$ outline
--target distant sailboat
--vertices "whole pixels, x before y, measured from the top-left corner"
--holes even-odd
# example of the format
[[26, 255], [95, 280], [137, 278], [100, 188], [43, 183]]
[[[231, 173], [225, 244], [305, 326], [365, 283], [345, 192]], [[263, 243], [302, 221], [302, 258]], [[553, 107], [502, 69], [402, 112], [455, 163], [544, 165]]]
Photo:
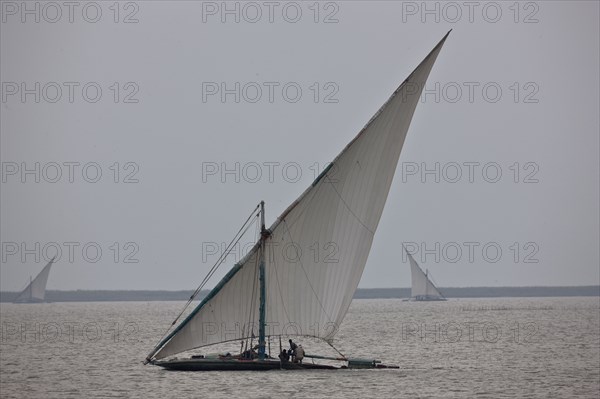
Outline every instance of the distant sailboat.
[[37, 303], [45, 301], [45, 293], [47, 282], [51, 267], [56, 257], [53, 257], [37, 276], [32, 280], [30, 277], [30, 281], [26, 288], [18, 295], [14, 301], [14, 303]]
[[446, 301], [446, 299], [429, 278], [428, 271], [424, 273], [410, 253], [404, 248], [406, 253], [408, 256], [411, 269], [412, 284], [411, 291], [411, 299], [415, 301]]
[[[260, 216], [260, 237], [248, 254], [234, 266], [185, 319], [175, 327], [185, 308], [173, 322], [168, 332], [146, 357], [146, 362], [174, 370], [247, 370], [337, 368], [326, 364], [288, 361], [281, 347], [282, 337], [299, 336], [317, 338], [332, 346], [333, 339], [347, 312], [363, 272], [375, 233], [383, 210], [409, 126], [423, 87], [449, 31], [356, 136], [300, 197], [289, 206], [269, 228], [265, 227], [264, 201], [258, 205], [232, 241], [233, 245], [250, 226], [249, 221]], [[239, 353], [213, 356], [199, 355], [181, 359], [171, 357], [182, 352], [225, 342], [242, 342]], [[349, 368], [385, 368], [377, 360], [350, 359], [338, 351], [339, 357], [329, 357], [305, 353], [305, 358], [345, 361]], [[188, 301], [189, 305], [226, 255], [227, 250]], [[329, 256], [326, 261], [311, 250], [325, 248]], [[271, 339], [279, 340], [279, 352], [271, 353]]]

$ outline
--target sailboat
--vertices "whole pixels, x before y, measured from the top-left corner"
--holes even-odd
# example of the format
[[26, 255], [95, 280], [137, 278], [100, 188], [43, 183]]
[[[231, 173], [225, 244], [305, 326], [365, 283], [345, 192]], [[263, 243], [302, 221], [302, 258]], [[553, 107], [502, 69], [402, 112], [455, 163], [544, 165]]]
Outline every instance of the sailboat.
[[56, 257], [53, 257], [46, 265], [38, 275], [32, 280], [30, 276], [30, 281], [25, 289], [18, 295], [14, 301], [14, 303], [39, 303], [45, 301], [45, 293], [47, 282], [51, 267]]
[[[173, 370], [245, 370], [346, 368], [387, 368], [379, 360], [349, 358], [333, 346], [333, 340], [347, 312], [363, 272], [371, 246], [388, 194], [410, 123], [426, 81], [449, 31], [375, 114], [357, 135], [298, 198], [276, 220], [268, 229], [265, 225], [265, 204], [260, 202], [239, 231], [247, 231], [253, 220], [260, 229], [256, 244], [178, 324], [179, 319], [227, 254], [227, 250], [211, 270], [162, 338], [146, 357], [145, 362]], [[307, 337], [329, 344], [338, 354], [330, 357], [306, 352], [304, 358], [313, 360], [303, 362], [297, 358], [285, 356], [281, 344], [282, 337]], [[236, 342], [236, 352], [178, 358], [174, 355], [218, 344]], [[279, 355], [270, 351], [272, 341], [279, 342]], [[315, 359], [324, 359], [337, 365], [314, 363]], [[327, 251], [326, 256], [317, 256], [316, 248]]]
[[429, 272], [427, 271], [424, 273], [410, 253], [404, 248], [405, 251], [408, 257], [411, 268], [412, 285], [411, 290], [411, 300], [418, 301], [446, 301], [446, 299], [439, 290], [433, 283], [429, 277]]

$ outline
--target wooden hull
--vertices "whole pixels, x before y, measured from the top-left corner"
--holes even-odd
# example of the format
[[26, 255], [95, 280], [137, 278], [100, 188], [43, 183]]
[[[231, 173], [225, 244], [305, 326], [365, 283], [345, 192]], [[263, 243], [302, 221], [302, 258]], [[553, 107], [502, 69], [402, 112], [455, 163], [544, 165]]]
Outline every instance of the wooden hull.
[[257, 371], [278, 370], [282, 369], [289, 370], [322, 369], [334, 370], [339, 368], [334, 366], [320, 364], [304, 363], [303, 364], [287, 362], [281, 362], [274, 360], [251, 360], [229, 359], [211, 359], [202, 358], [198, 359], [178, 359], [163, 361], [156, 361], [154, 364], [169, 370], [188, 371]]

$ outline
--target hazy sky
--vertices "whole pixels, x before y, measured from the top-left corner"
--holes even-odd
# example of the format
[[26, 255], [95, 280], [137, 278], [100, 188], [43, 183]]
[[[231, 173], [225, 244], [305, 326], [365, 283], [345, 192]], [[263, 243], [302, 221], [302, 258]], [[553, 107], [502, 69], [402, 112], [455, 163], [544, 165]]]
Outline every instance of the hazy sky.
[[[167, 1], [46, 3], [2, 1], [1, 60], [1, 290], [20, 290], [58, 249], [61, 255], [49, 278], [48, 289], [193, 289], [217, 259], [216, 246], [229, 241], [257, 202], [265, 199], [268, 225], [307, 187], [322, 168], [333, 159], [448, 30], [453, 29], [433, 69], [409, 131], [360, 287], [409, 287], [409, 266], [401, 251], [402, 242], [413, 251], [418, 262], [430, 270], [439, 286], [599, 285], [599, 86], [599, 2], [427, 2], [412, 2], [217, 2]], [[208, 285], [213, 286], [237, 258], [233, 255]]]

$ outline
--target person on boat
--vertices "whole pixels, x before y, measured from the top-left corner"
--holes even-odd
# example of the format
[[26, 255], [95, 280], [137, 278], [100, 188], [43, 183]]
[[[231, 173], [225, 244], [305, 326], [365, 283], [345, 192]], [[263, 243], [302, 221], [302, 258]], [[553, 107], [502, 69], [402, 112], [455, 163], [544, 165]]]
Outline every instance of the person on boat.
[[298, 347], [296, 343], [295, 343], [290, 339], [289, 338], [290, 349], [288, 352], [292, 358], [292, 360], [294, 360], [296, 353], [297, 347]]
[[301, 364], [305, 354], [304, 350], [302, 346], [303, 345], [298, 345], [298, 346], [296, 350], [294, 363], [299, 363]]
[[283, 362], [287, 362], [289, 361], [289, 357], [288, 353], [284, 348], [281, 353], [279, 355], [280, 360]]
[[243, 358], [241, 359], [253, 359], [258, 357], [258, 355], [254, 348], [252, 348], [243, 352], [241, 357]]

